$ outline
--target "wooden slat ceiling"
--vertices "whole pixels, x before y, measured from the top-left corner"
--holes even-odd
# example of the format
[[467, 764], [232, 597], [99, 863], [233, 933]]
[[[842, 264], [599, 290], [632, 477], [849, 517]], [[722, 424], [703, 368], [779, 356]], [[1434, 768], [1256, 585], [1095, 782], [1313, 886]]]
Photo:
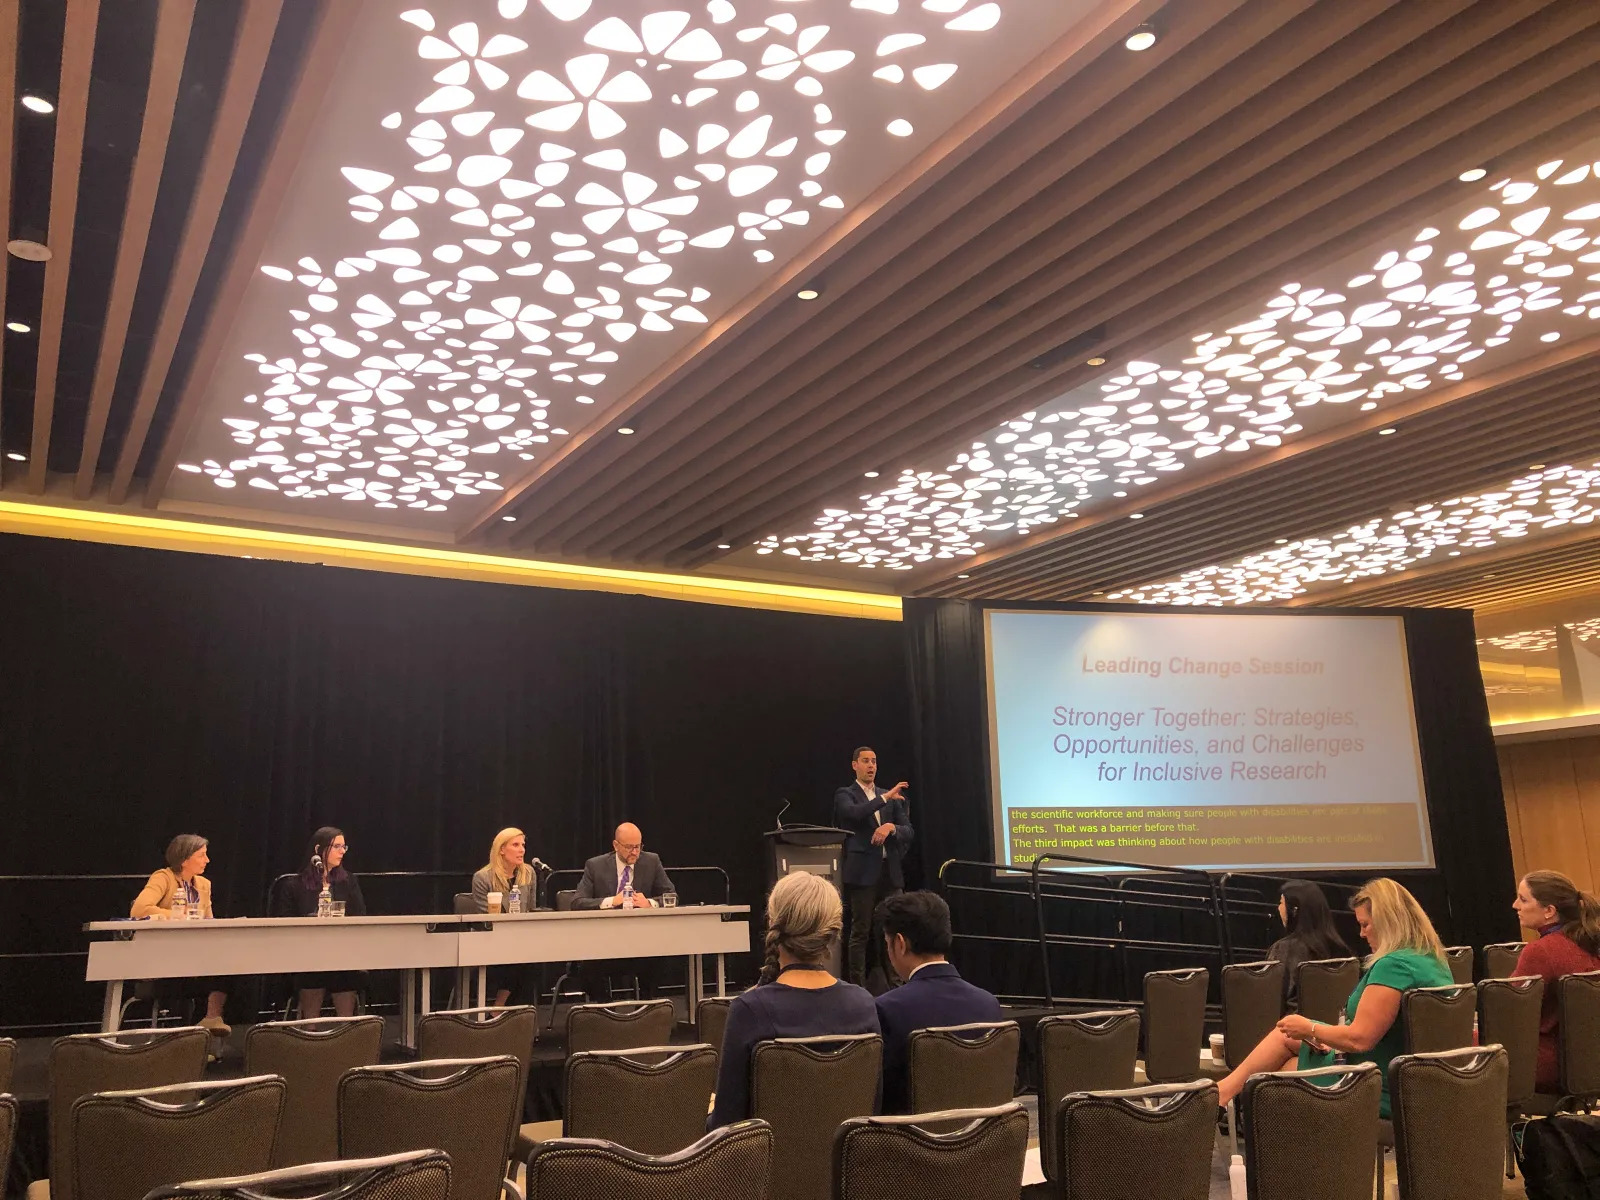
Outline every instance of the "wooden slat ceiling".
[[[1087, 357], [1133, 357], [1275, 290], [1286, 277], [1334, 262], [1456, 202], [1460, 170], [1527, 162], [1600, 132], [1600, 5], [1591, 0], [1185, 0], [1107, 0], [1080, 40], [1057, 47], [998, 106], [989, 133], [851, 221], [807, 260], [821, 298], [753, 297], [739, 318], [637, 390], [460, 528], [457, 541], [594, 563], [719, 570], [718, 542], [738, 546], [807, 522], [826, 505], [857, 493], [864, 470], [937, 461], [979, 432], [1093, 378]], [[118, 0], [116, 36], [67, 19], [96, 0], [22, 0], [22, 64], [53, 54], [62, 86], [54, 132], [60, 160], [50, 180], [19, 176], [12, 228], [48, 208], [58, 267], [11, 261], [7, 305], [38, 332], [7, 336], [0, 445], [27, 449], [27, 470], [0, 474], [4, 487], [104, 506], [157, 504], [187, 432], [203, 410], [221, 343], [331, 69], [364, 1]], [[1533, 460], [1600, 452], [1600, 345], [1572, 344], [1384, 412], [1403, 432], [1374, 445], [1375, 421], [1355, 420], [1229, 470], [1141, 494], [1142, 522], [1114, 509], [892, 581], [917, 594], [1057, 599], [1147, 582], [1498, 477]], [[1161, 34], [1153, 50], [1130, 54], [1120, 37], [1148, 17]], [[788, 579], [884, 586], [871, 576], [788, 570]], [[104, 112], [120, 86], [139, 102], [119, 127]], [[111, 242], [98, 227], [107, 193], [123, 198]], [[0, 0], [0, 60], [7, 26], [16, 0]]]
[[1161, 61], [1151, 67], [1115, 46], [824, 271], [823, 309], [794, 302], [775, 308], [617, 416], [642, 432], [628, 439], [602, 431], [580, 442], [509, 501], [520, 521], [488, 529], [519, 547], [622, 562], [703, 563], [709, 541], [739, 542], [812, 514], [871, 467], [918, 461], [1079, 382], [1089, 373], [1078, 354], [1045, 371], [1027, 366], [1040, 355], [1099, 330], [1079, 354], [1132, 352], [1187, 329], [1187, 323], [1273, 287], [1286, 270], [1351, 252], [1414, 213], [1440, 208], [1458, 171], [1591, 119], [1600, 102], [1600, 7], [1587, 3], [1478, 4], [1292, 3], [1168, 5]]

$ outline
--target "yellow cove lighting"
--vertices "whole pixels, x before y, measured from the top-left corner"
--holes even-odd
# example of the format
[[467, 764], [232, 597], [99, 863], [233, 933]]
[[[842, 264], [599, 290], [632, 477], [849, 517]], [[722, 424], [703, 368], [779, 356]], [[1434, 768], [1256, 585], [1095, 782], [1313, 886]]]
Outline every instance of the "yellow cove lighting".
[[470, 552], [192, 522], [136, 513], [104, 512], [0, 501], [0, 532], [177, 551], [282, 560], [368, 570], [526, 586], [628, 593], [709, 604], [897, 621], [902, 618], [899, 596], [707, 577], [566, 564]]

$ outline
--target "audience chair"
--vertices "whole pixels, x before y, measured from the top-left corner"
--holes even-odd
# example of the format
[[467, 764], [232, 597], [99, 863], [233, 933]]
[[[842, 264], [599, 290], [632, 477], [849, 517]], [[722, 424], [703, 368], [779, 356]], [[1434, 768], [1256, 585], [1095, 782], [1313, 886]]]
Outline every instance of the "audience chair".
[[0, 1094], [0, 1195], [5, 1194], [6, 1182], [9, 1177], [10, 1162], [18, 1123], [19, 1107], [17, 1098], [10, 1094]]
[[337, 1110], [339, 1081], [346, 1071], [378, 1063], [384, 1023], [377, 1015], [256, 1024], [246, 1033], [245, 1066], [247, 1074], [278, 1074], [286, 1080], [289, 1094], [273, 1164], [278, 1167], [325, 1161], [337, 1157]]
[[1038, 1117], [1041, 1167], [1048, 1179], [1054, 1180], [1057, 1160], [1056, 1139], [1061, 1103], [1069, 1093], [1127, 1090], [1133, 1086], [1138, 1050], [1140, 1018], [1136, 1009], [1119, 1009], [1044, 1017], [1037, 1024], [1039, 1070]]
[[725, 1029], [732, 997], [713, 997], [701, 1000], [694, 1017], [698, 1041], [709, 1045], [720, 1054]]
[[1478, 1039], [1484, 1044], [1499, 1044], [1505, 1049], [1508, 1063], [1506, 1109], [1506, 1178], [1514, 1177], [1515, 1156], [1512, 1124], [1523, 1116], [1535, 1093], [1539, 1036], [1544, 980], [1537, 976], [1483, 980], [1477, 987], [1478, 1019]]
[[513, 1102], [513, 1119], [520, 1124], [531, 1066], [532, 1054], [538, 1031], [538, 1008], [532, 1004], [501, 1007], [437, 1011], [421, 1017], [417, 1024], [417, 1055], [419, 1059], [443, 1059], [476, 1058], [509, 1055], [517, 1060], [519, 1067], [518, 1087]]
[[1495, 1044], [1440, 1052], [1398, 1056], [1390, 1064], [1389, 1079], [1395, 1136], [1396, 1168], [1401, 1200], [1499, 1200], [1503, 1193], [1501, 1137], [1505, 1119], [1508, 1066], [1505, 1050]]
[[1322, 1024], [1338, 1024], [1345, 1011], [1349, 997], [1359, 981], [1361, 972], [1360, 960], [1354, 957], [1304, 961], [1296, 967], [1297, 1012]]
[[1204, 967], [1148, 972], [1144, 977], [1144, 1029], [1145, 1043], [1144, 1076], [1148, 1084], [1190, 1082], [1200, 1075], [1199, 1054], [1203, 1040], [1209, 973]]
[[1373, 1193], [1372, 1155], [1382, 1093], [1382, 1073], [1371, 1062], [1354, 1065], [1265, 1073], [1251, 1077], [1246, 1083], [1243, 1098], [1246, 1167], [1250, 1200], [1278, 1200], [1284, 1196], [1304, 1200], [1371, 1200]]
[[434, 1149], [371, 1159], [319, 1163], [239, 1177], [204, 1180], [161, 1189], [150, 1193], [144, 1200], [451, 1200], [451, 1164], [447, 1155]]
[[450, 1158], [452, 1200], [499, 1200], [506, 1183], [506, 1170], [517, 1125], [512, 1106], [521, 1073], [515, 1056], [501, 1055], [495, 1057], [422, 1061], [361, 1067], [348, 1071], [338, 1083], [338, 1145], [340, 1158], [367, 1158], [425, 1149], [443, 1150]]
[[1471, 946], [1445, 946], [1445, 956], [1455, 984], [1473, 984], [1474, 952]]
[[994, 1107], [948, 1110], [917, 1115], [851, 1118], [838, 1126], [833, 1139], [833, 1200], [879, 1200], [887, 1194], [913, 1196], [920, 1200], [1018, 1200], [1023, 1159], [1027, 1149], [1029, 1122], [1025, 1109], [1013, 1101]]
[[773, 1163], [773, 1133], [762, 1120], [749, 1120], [716, 1129], [688, 1147], [668, 1156], [652, 1157], [603, 1141], [588, 1139], [557, 1139], [541, 1143], [529, 1154], [525, 1184], [527, 1200], [715, 1200], [767, 1200]]
[[[1224, 1057], [1220, 1062], [1213, 1058], [1201, 1062], [1202, 1074], [1220, 1080], [1245, 1059], [1263, 1037], [1273, 1030], [1282, 1014], [1284, 968], [1282, 962], [1267, 960], [1258, 962], [1224, 965], [1221, 976], [1221, 990], [1223, 1013]], [[1231, 1102], [1227, 1110], [1231, 1153], [1237, 1153], [1237, 1108]]]
[[1484, 978], [1508, 978], [1515, 975], [1517, 963], [1526, 943], [1519, 941], [1485, 945], [1482, 951], [1483, 973]]
[[28, 1200], [73, 1200], [71, 1121], [73, 1106], [81, 1097], [98, 1092], [197, 1082], [205, 1070], [210, 1040], [210, 1032], [196, 1026], [171, 1029], [145, 1030], [115, 1035], [85, 1034], [62, 1037], [53, 1042], [50, 1057], [49, 1109], [50, 1179], [35, 1182], [27, 1189]]
[[910, 1113], [926, 1113], [954, 1109], [988, 1109], [1007, 1104], [1015, 1094], [1016, 1074], [1021, 1039], [1020, 1028], [1014, 1020], [922, 1029], [912, 1032], [908, 1045], [908, 1099]]
[[651, 1001], [619, 1001], [574, 1005], [568, 1012], [566, 1022], [566, 1047], [568, 1055], [595, 1050], [624, 1050], [669, 1043], [676, 1024], [675, 1008], [671, 1000], [659, 999]]
[[[675, 1153], [697, 1142], [705, 1133], [707, 1113], [716, 1083], [719, 1056], [709, 1045], [697, 1045], [578, 1052], [566, 1058], [562, 1137], [602, 1139], [642, 1154], [663, 1155]], [[518, 1158], [524, 1155], [519, 1143]]]
[[878, 1099], [883, 1042], [877, 1033], [770, 1040], [758, 1043], [751, 1054], [751, 1115], [770, 1124], [773, 1142], [770, 1200], [815, 1200], [829, 1192], [833, 1135], [838, 1126], [849, 1118], [871, 1115]]
[[1476, 1014], [1476, 989], [1469, 983], [1408, 989], [1402, 996], [1400, 1013], [1407, 1054], [1432, 1053], [1472, 1046], [1474, 1040], [1474, 1021]]
[[73, 1106], [70, 1121], [72, 1192], [87, 1200], [141, 1200], [151, 1189], [189, 1178], [262, 1171], [269, 1167], [285, 1104], [286, 1086], [279, 1076], [260, 1076], [252, 1078], [171, 1085], [150, 1089], [94, 1093], [80, 1098]]
[[14, 1073], [17, 1054], [17, 1043], [11, 1038], [0, 1038], [0, 1094], [9, 1093]]
[[1217, 1088], [1211, 1079], [1189, 1083], [1067, 1095], [1061, 1104], [1056, 1142], [1058, 1157], [1054, 1173], [1066, 1200], [1209, 1200], [1217, 1111]]
[[1547, 1115], [1571, 1107], [1590, 1108], [1600, 1099], [1600, 971], [1561, 976], [1557, 981], [1559, 1093], [1538, 1093], [1527, 1101], [1526, 1111]]

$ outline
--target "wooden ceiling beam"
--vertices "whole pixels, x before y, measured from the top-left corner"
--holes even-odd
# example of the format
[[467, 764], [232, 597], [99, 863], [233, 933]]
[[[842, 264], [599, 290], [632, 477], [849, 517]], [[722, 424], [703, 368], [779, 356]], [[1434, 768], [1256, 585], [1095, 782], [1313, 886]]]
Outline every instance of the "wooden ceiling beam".
[[[786, 346], [743, 369], [722, 389], [665, 425], [631, 456], [644, 460], [601, 498], [571, 495], [533, 515], [537, 530], [561, 524], [568, 538], [615, 529], [619, 511], [650, 510], [680, 487], [687, 464], [695, 475], [745, 456], [769, 436], [762, 417], [780, 408], [790, 417], [812, 408], [942, 331], [966, 344], [1004, 318], [997, 305], [1011, 312], [1020, 301], [1007, 290], [1045, 265], [1052, 256], [1034, 243], [1051, 230], [1069, 230], [1074, 245], [1093, 237], [1077, 210], [1098, 200], [1125, 214], [1140, 204], [1124, 196], [1128, 180], [1154, 178], [1148, 165], [1162, 159], [1161, 181], [1150, 189], [1153, 199], [1168, 185], [1167, 170], [1175, 174], [1194, 168], [1167, 166], [1163, 156], [1180, 153], [1185, 161], [1209, 161], [1284, 118], [1285, 106], [1252, 104], [1260, 88], [1298, 70], [1296, 80], [1325, 80], [1331, 88], [1337, 68], [1304, 66], [1318, 53], [1349, 34], [1378, 7], [1371, 4], [1315, 9], [1306, 20], [1271, 29], [1259, 25], [1240, 31], [1222, 27], [1202, 44], [1218, 43], [1238, 59], [1201, 58], [1198, 45], [1184, 61], [1196, 84], [1175, 101], [1170, 90], [1162, 93], [1163, 108], [1144, 96], [1139, 111], [1147, 114], [1133, 149], [1122, 153], [1104, 130], [1083, 131], [1091, 144], [1067, 154], [1056, 144], [1039, 155], [1062, 173], [999, 224], [966, 231], [947, 257], [936, 261], [922, 245], [906, 261], [908, 279], [886, 296], [884, 275], [874, 277], [872, 294], [859, 303], [851, 296], [840, 306], [863, 310], [813, 351], [800, 354]], [[1014, 195], [1019, 190], [1007, 179], [993, 189], [997, 195]], [[810, 341], [824, 332], [808, 328], [802, 335]], [[1280, 9], [1274, 19], [1285, 22], [1294, 13]], [[966, 280], [950, 291], [942, 280]], [[566, 524], [581, 512], [585, 525]]]
[[[23, 487], [26, 492], [43, 493], [46, 484], [68, 283], [70, 274], [85, 131], [99, 12], [99, 0], [67, 0], [53, 151], [48, 241], [52, 254], [46, 265], [37, 344], [37, 361], [30, 457]], [[6, 94], [5, 103], [11, 104], [11, 93]]]
[[366, 0], [332, 0], [321, 8], [287, 110], [276, 133], [239, 234], [230, 248], [221, 283], [208, 309], [191, 366], [177, 400], [145, 494], [145, 505], [154, 508], [166, 491], [193, 424], [209, 393], [220, 359], [269, 236], [275, 225], [355, 25], [360, 21]]
[[[1050, 325], [1018, 320], [1024, 334], [985, 361], [954, 375], [950, 364], [929, 364], [913, 382], [874, 396], [848, 398], [854, 405], [828, 428], [829, 443], [806, 442], [810, 458], [781, 475], [760, 475], [760, 463], [740, 464], [741, 475], [682, 511], [658, 512], [657, 522], [622, 545], [622, 554], [668, 553], [711, 509], [740, 512], [738, 535], [782, 521], [812, 502], [820, 475], [845, 484], [861, 469], [859, 444], [866, 435], [883, 442], [911, 427], [926, 441], [945, 445], [1002, 419], [1023, 393], [1046, 390], [1040, 373], [1019, 365], [1062, 344], [1111, 315], [1093, 300], [1109, 292], [1150, 314], [1174, 303], [1164, 295], [1178, 280], [1191, 279], [1196, 296], [1208, 300], [1237, 281], [1231, 266], [1248, 258], [1256, 275], [1302, 253], [1320, 237], [1334, 235], [1379, 217], [1394, 201], [1441, 188], [1464, 161], [1507, 151], [1528, 133], [1591, 109], [1597, 103], [1595, 46], [1568, 47], [1600, 37], [1593, 34], [1571, 40], [1550, 54], [1570, 59], [1565, 73], [1546, 57], [1516, 70], [1512, 94], [1482, 95], [1455, 105], [1423, 127], [1412, 127], [1340, 168], [1338, 188], [1304, 186], [1262, 212], [1229, 203], [1199, 229], [1169, 230], [1142, 254], [1130, 255], [1068, 299], [1086, 298], [1077, 312]], [[935, 413], [913, 403], [924, 391], [952, 398]], [[1181, 235], [1191, 248], [1172, 256], [1170, 246]], [[1383, 191], [1367, 188], [1364, 203], [1361, 185], [1382, 179]], [[1561, 82], [1538, 91], [1549, 70]], [[1496, 110], [1490, 119], [1474, 126], [1487, 109]], [[1569, 69], [1589, 63], [1589, 74]], [[799, 485], [791, 477], [812, 471]]]
[[228, 74], [207, 141], [200, 175], [188, 211], [154, 334], [140, 380], [129, 425], [120, 448], [109, 489], [110, 502], [121, 505], [127, 498], [190, 310], [233, 173], [271, 47], [283, 0], [246, 0], [234, 38]]
[[[938, 371], [946, 380], [956, 369], [948, 355], [966, 345], [980, 344], [974, 353], [987, 352], [999, 330], [1039, 303], [1072, 290], [1079, 279], [1213, 199], [1256, 186], [1246, 183], [1251, 172], [1281, 162], [1366, 104], [1377, 103], [1395, 75], [1392, 71], [1367, 86], [1358, 78], [1339, 90], [1350, 102], [1331, 97], [1298, 123], [1287, 118], [1353, 74], [1348, 61], [1330, 55], [1287, 80], [1292, 96], [1233, 94], [1244, 110], [1200, 136], [1181, 119], [1174, 130], [1176, 150], [1126, 186], [1091, 196], [1079, 179], [1117, 183], [1117, 167], [1068, 177], [1057, 206], [1006, 226], [1003, 259], [987, 259], [987, 239], [974, 239], [965, 252], [938, 266], [932, 274], [971, 280], [930, 305], [915, 321], [884, 329], [872, 321], [861, 321], [850, 345], [830, 345], [812, 360], [822, 366], [786, 371], [779, 386], [744, 395], [738, 403], [749, 415], [728, 420], [737, 430], [695, 458], [687, 477], [678, 456], [649, 447], [653, 460], [627, 475], [627, 483], [583, 514], [601, 537], [616, 526], [600, 520], [606, 507], [634, 498], [631, 509], [657, 510], [687, 478], [703, 480], [707, 471], [736, 462], [747, 469], [762, 448], [782, 449], [814, 436], [836, 413], [866, 401], [872, 393], [904, 381], [933, 355], [945, 354]], [[1378, 46], [1358, 45], [1367, 65], [1393, 50], [1395, 33], [1386, 28]], [[1260, 47], [1269, 62], [1296, 63], [1276, 45]], [[1269, 128], [1273, 134], [1242, 155], [1226, 156]], [[915, 303], [903, 295], [883, 309], [897, 316]], [[629, 490], [653, 477], [660, 485], [633, 498]], [[1199, 97], [1184, 97], [1179, 116], [1198, 106]], [[1176, 196], [1161, 196], [1178, 178], [1184, 181]], [[1128, 213], [1143, 213], [1143, 222], [1124, 220]], [[936, 294], [931, 275], [921, 291]], [[1159, 129], [1142, 141], [1160, 144]], [[998, 295], [1007, 302], [1002, 310], [989, 301]], [[1337, 28], [1322, 30], [1326, 38], [1344, 32]], [[1414, 19], [1407, 34], [1419, 32]], [[563, 532], [583, 534], [585, 526]]]
[[157, 199], [184, 66], [196, 0], [161, 0], [157, 16], [153, 54], [139, 140], [127, 193], [109, 297], [100, 340], [73, 493], [81, 501], [91, 495]]
[[[992, 187], [994, 179], [1008, 177], [1036, 157], [1040, 147], [1061, 137], [1094, 114], [1102, 111], [1108, 127], [1120, 127], [1135, 114], [1123, 101], [1123, 93], [1165, 63], [1217, 21], [1250, 0], [1193, 0], [1175, 9], [1158, 45], [1143, 55], [1103, 56], [1127, 29], [1162, 6], [1157, 0], [1109, 6], [1065, 35], [1013, 83], [980, 109], [981, 120], [960, 123], [941, 143], [950, 142], [936, 177], [920, 171], [915, 188], [896, 176], [853, 212], [847, 238], [830, 231], [824, 252], [803, 251], [804, 278], [822, 270], [829, 276], [829, 293], [811, 310], [742, 304], [614, 406], [608, 415], [620, 420], [649, 406], [653, 421], [665, 426], [744, 367], [812, 337], [818, 320], [837, 320], [841, 328], [855, 318], [854, 312], [834, 315], [835, 297], [862, 301], [862, 286], [892, 287], [880, 280], [900, 277], [907, 253], [939, 253], [938, 244], [960, 245], [961, 233], [949, 227], [949, 214], [970, 206], [1005, 211], [1027, 199], [1027, 182], [1015, 178], [1004, 192]], [[520, 502], [537, 484], [542, 497], [580, 456], [587, 464], [575, 487], [604, 471], [614, 453], [613, 439], [596, 443], [576, 438], [527, 477], [506, 490], [463, 534], [481, 534], [500, 510]], [[967, 166], [929, 195], [936, 178], [963, 164]], [[586, 459], [596, 452], [601, 459], [591, 468]], [[1039, 188], [1055, 176], [1041, 172]], [[517, 531], [524, 541], [532, 527]]]

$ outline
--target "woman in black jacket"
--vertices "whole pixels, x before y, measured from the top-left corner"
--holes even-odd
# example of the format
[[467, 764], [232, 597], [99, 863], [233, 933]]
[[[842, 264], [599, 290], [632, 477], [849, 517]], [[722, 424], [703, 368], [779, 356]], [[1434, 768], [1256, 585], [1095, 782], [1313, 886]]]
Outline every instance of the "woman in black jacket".
[[1267, 959], [1283, 962], [1285, 969], [1284, 988], [1286, 1001], [1291, 1009], [1298, 1007], [1296, 969], [1303, 962], [1322, 959], [1350, 957], [1352, 953], [1335, 928], [1332, 913], [1322, 890], [1316, 883], [1300, 880], [1289, 880], [1281, 886], [1278, 910], [1286, 932], [1267, 952]]
[[[342, 830], [330, 826], [320, 828], [314, 833], [301, 873], [278, 889], [275, 916], [313, 917], [318, 915], [318, 902], [325, 882], [333, 901], [345, 903], [345, 916], [365, 916], [367, 911], [358, 881], [342, 865], [349, 846]], [[355, 1015], [357, 992], [364, 973], [359, 971], [336, 971], [296, 975], [294, 986], [298, 992], [300, 1017], [310, 1019], [320, 1015], [325, 994], [331, 991], [336, 1013], [341, 1016]]]

